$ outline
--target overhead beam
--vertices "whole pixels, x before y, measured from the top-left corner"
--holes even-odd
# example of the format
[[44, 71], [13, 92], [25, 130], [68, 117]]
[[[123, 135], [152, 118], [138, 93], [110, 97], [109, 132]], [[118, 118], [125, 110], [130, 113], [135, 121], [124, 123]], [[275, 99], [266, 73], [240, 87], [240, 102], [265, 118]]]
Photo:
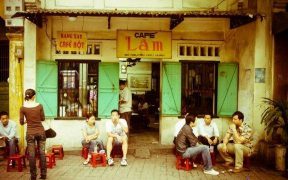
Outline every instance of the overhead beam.
[[182, 16], [171, 16], [170, 19], [170, 30], [172, 30], [182, 22], [184, 21], [184, 17]]

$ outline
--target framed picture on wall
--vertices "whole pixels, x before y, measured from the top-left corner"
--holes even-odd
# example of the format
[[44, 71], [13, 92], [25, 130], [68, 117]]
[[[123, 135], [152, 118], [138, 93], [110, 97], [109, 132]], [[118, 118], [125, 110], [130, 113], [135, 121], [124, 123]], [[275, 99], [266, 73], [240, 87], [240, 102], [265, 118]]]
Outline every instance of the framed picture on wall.
[[150, 91], [151, 89], [151, 74], [128, 74], [128, 86], [130, 90], [135, 91]]

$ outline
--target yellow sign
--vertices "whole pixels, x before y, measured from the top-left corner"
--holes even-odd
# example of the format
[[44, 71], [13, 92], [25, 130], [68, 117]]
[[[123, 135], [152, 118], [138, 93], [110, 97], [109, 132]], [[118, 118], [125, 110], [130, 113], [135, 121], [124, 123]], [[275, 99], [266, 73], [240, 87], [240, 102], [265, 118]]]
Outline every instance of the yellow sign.
[[140, 31], [142, 30], [132, 31], [118, 30], [117, 33], [117, 57], [120, 58], [156, 58], [171, 58], [172, 54], [171, 45], [171, 32], [165, 31]]
[[57, 35], [57, 51], [81, 51], [86, 52], [87, 48], [87, 40], [86, 33], [76, 32], [58, 32]]

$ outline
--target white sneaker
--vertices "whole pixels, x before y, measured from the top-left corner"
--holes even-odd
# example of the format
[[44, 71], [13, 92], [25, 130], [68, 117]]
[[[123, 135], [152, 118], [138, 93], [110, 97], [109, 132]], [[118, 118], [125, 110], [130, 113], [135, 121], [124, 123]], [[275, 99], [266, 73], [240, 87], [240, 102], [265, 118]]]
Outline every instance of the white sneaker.
[[219, 175], [219, 172], [214, 170], [215, 169], [211, 169], [209, 170], [204, 170], [205, 175], [206, 174], [213, 175]]
[[198, 167], [196, 163], [193, 162], [193, 167], [196, 168]]
[[83, 163], [83, 165], [87, 165], [89, 163], [90, 159], [86, 159]]
[[122, 159], [120, 164], [122, 165], [120, 166], [127, 166], [128, 164], [126, 159]]
[[114, 164], [114, 162], [112, 158], [110, 158], [106, 161], [108, 161], [108, 165], [111, 166], [115, 165]]

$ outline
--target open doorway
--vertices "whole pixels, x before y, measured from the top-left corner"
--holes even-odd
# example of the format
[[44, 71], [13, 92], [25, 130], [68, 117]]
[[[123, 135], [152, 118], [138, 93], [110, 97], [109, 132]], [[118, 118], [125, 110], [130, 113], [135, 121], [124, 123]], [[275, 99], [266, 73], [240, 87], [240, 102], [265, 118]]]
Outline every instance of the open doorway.
[[129, 144], [136, 144], [159, 143], [159, 109], [160, 87], [160, 62], [137, 62], [135, 65], [127, 67], [127, 82], [128, 86], [132, 93], [132, 108], [131, 127], [129, 140]]

